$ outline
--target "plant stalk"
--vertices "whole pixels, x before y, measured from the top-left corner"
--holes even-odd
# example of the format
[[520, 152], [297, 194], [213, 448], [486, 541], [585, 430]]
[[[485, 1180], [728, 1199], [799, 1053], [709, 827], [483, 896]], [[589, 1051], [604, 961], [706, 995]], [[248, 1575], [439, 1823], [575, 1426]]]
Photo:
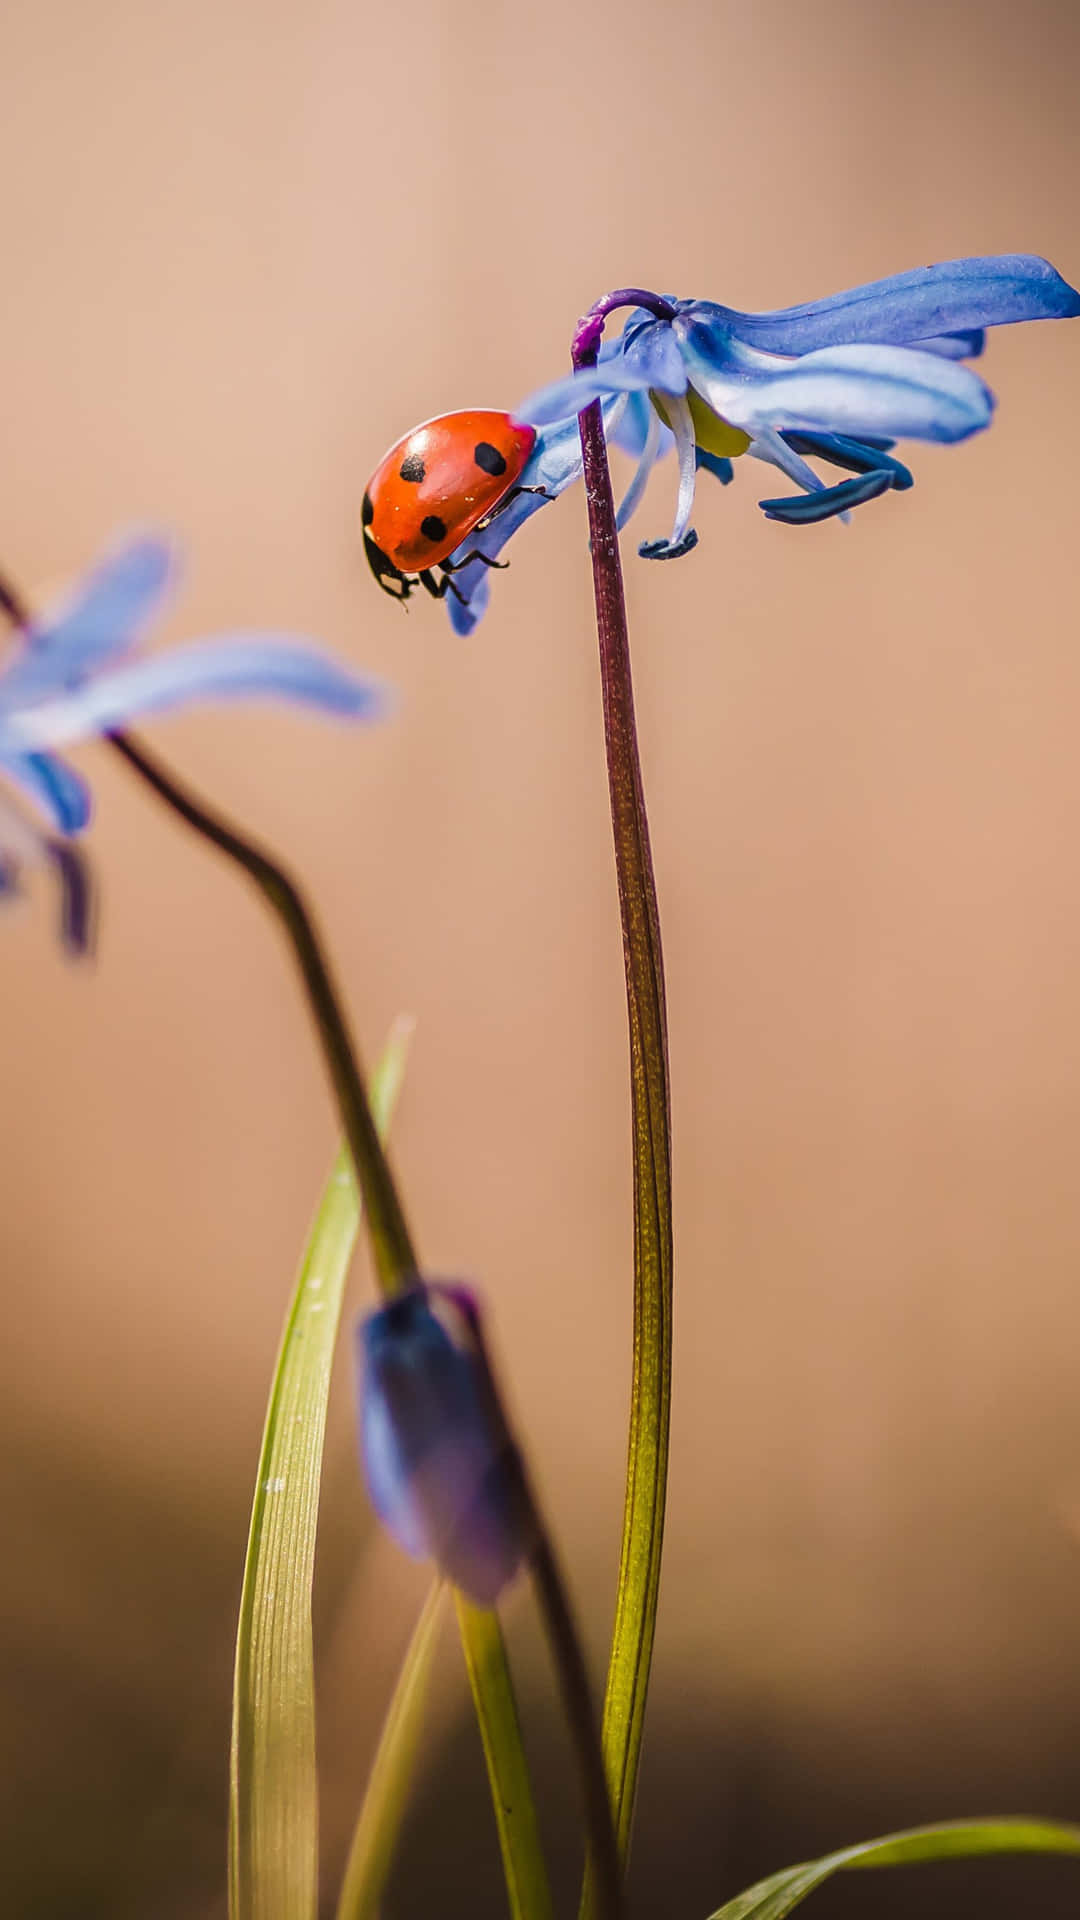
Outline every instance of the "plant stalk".
[[[673, 1263], [667, 1026], [660, 925], [637, 737], [627, 623], [614, 504], [599, 400], [579, 415], [593, 570], [609, 792], [623, 945], [629, 1032], [634, 1204], [634, 1310], [633, 1369], [624, 1518], [616, 1607], [602, 1728], [603, 1750], [621, 1859], [625, 1868], [630, 1843], [657, 1608], [665, 1509], [670, 1416]], [[572, 350], [575, 368], [595, 365], [604, 319], [615, 307], [634, 303], [670, 318], [670, 305], [638, 289], [625, 289], [599, 303], [581, 322]], [[596, 1867], [588, 1863], [582, 1901], [582, 1920], [596, 1912]]]
[[312, 917], [299, 890], [283, 868], [258, 847], [219, 819], [182, 787], [161, 762], [125, 732], [109, 733], [107, 742], [177, 815], [246, 871], [282, 923], [293, 948], [332, 1081], [364, 1203], [381, 1292], [389, 1296], [411, 1282], [417, 1271], [417, 1260], [394, 1179], [373, 1122], [356, 1048], [348, 1029], [339, 994]]

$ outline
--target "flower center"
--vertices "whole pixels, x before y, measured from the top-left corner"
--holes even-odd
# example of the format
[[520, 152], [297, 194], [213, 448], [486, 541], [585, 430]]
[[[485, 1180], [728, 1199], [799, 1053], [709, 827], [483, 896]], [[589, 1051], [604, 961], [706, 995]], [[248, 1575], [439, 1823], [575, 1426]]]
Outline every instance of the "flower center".
[[[686, 398], [694, 425], [696, 444], [705, 451], [717, 456], [731, 458], [743, 454], [750, 445], [750, 436], [733, 426], [713, 410], [693, 388], [688, 387]], [[670, 419], [665, 409], [663, 396], [650, 389], [650, 400], [664, 424], [670, 426]]]

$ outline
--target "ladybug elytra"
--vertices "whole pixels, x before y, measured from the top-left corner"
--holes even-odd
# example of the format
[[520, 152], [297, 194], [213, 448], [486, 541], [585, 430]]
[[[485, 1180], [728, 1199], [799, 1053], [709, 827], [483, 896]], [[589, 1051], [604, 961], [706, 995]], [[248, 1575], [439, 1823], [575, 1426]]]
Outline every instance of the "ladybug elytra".
[[490, 566], [504, 565], [474, 551], [452, 564], [448, 558], [463, 541], [522, 492], [547, 493], [545, 488], [516, 485], [536, 442], [536, 430], [499, 411], [475, 410], [446, 414], [416, 427], [389, 450], [374, 473], [363, 498], [362, 529], [366, 556], [381, 589], [404, 602], [418, 583], [436, 599], [451, 591], [460, 598], [451, 576], [474, 559]]

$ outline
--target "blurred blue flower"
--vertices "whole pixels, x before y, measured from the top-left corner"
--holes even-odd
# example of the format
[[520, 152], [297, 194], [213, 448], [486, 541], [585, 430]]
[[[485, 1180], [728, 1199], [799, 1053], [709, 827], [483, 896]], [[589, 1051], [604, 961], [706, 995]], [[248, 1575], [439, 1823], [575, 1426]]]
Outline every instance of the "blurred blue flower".
[[48, 858], [64, 882], [66, 944], [80, 949], [87, 938], [87, 891], [76, 854], [65, 842], [88, 825], [91, 797], [83, 778], [51, 750], [191, 701], [269, 696], [302, 702], [353, 718], [374, 719], [386, 709], [387, 693], [374, 681], [350, 672], [306, 643], [267, 634], [229, 635], [180, 647], [154, 658], [128, 661], [152, 615], [158, 610], [176, 571], [171, 546], [158, 536], [133, 537], [107, 555], [62, 603], [26, 625], [0, 674], [0, 772], [28, 798], [60, 842], [36, 828], [10, 799], [0, 799], [0, 893], [17, 892], [24, 866]]
[[491, 1606], [532, 1549], [533, 1524], [517, 1451], [502, 1412], [486, 1355], [476, 1302], [465, 1288], [440, 1283], [418, 1283], [357, 1323], [356, 1353], [361, 1453], [374, 1508], [401, 1546], [414, 1557], [433, 1559], [449, 1580], [480, 1605]]
[[[580, 449], [575, 453], [577, 412], [594, 399], [602, 400], [607, 434], [637, 456], [638, 468], [618, 514], [621, 527], [636, 509], [656, 459], [674, 447], [679, 465], [678, 499], [670, 535], [641, 544], [644, 558], [674, 558], [697, 543], [690, 523], [698, 471], [704, 466], [726, 484], [735, 458], [745, 453], [778, 469], [803, 492], [760, 501], [767, 517], [799, 526], [836, 516], [889, 490], [909, 488], [913, 476], [888, 450], [901, 438], [953, 444], [990, 425], [995, 398], [981, 379], [961, 362], [981, 355], [988, 326], [1080, 315], [1080, 297], [1045, 260], [1032, 256], [1004, 255], [950, 261], [904, 273], [818, 301], [770, 313], [746, 313], [705, 301], [649, 298], [649, 308], [633, 307], [620, 338], [601, 345], [598, 362], [539, 390], [515, 414], [540, 432], [524, 479], [557, 494], [581, 474]], [[480, 564], [454, 577], [467, 605], [449, 606], [456, 630], [467, 633], [484, 610], [490, 583]], [[515, 503], [473, 544], [494, 559], [516, 527], [547, 502], [535, 494]], [[828, 487], [808, 463], [807, 455], [849, 472], [854, 477]], [[616, 294], [593, 310], [596, 334], [606, 313], [628, 302]]]

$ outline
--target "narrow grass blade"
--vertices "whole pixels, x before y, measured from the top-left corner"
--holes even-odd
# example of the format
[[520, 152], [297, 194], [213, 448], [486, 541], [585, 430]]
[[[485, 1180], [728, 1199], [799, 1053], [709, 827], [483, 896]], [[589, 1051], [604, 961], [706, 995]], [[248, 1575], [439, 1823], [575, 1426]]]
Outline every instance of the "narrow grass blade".
[[337, 1912], [337, 1920], [373, 1920], [384, 1889], [407, 1800], [420, 1735], [445, 1588], [438, 1580], [428, 1596], [407, 1650], [383, 1727], [353, 1838]]
[[[343, 1149], [328, 1180], [303, 1257], [272, 1380], [253, 1502], [236, 1646], [230, 1780], [229, 1920], [315, 1920], [318, 1892], [318, 1831], [311, 1595], [329, 1379], [346, 1277], [360, 1222], [360, 1202], [349, 1156]], [[397, 1022], [371, 1085], [371, 1105], [380, 1133], [385, 1134], [403, 1073], [412, 1022]]]
[[[834, 1852], [818, 1860], [788, 1868], [756, 1884], [717, 1910], [709, 1920], [783, 1920], [806, 1896], [839, 1870], [878, 1868], [1003, 1853], [1080, 1853], [1080, 1827], [1033, 1819], [1008, 1817], [943, 1823], [900, 1832]], [[1023, 1910], [1030, 1916], [1039, 1912], [1034, 1901]]]
[[477, 1607], [455, 1591], [458, 1622], [488, 1770], [512, 1920], [552, 1920], [553, 1908], [510, 1672], [498, 1618], [494, 1612]]

